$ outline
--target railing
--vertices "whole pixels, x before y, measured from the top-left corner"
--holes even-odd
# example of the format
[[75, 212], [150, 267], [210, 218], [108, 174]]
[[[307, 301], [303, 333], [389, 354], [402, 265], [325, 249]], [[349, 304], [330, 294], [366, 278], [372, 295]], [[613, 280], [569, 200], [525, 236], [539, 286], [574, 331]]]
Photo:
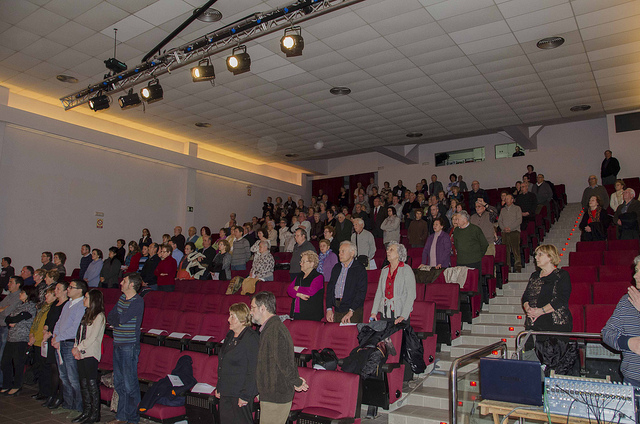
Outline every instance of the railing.
[[600, 333], [573, 332], [564, 332], [542, 331], [531, 331], [529, 334], [529, 331], [521, 331], [517, 336], [515, 340], [516, 344], [515, 348], [517, 352], [518, 359], [521, 359], [521, 351], [517, 351], [521, 339], [528, 334], [532, 336], [538, 335], [547, 336], [555, 336], [575, 338], [586, 339], [597, 339], [601, 341], [602, 337]]
[[481, 357], [489, 355], [498, 350], [501, 350], [502, 357], [506, 359], [507, 353], [507, 343], [503, 341], [500, 341], [482, 348], [458, 358], [452, 363], [449, 374], [449, 387], [451, 396], [451, 400], [449, 408], [449, 424], [457, 424], [458, 389], [457, 385], [458, 375], [458, 368], [459, 368]]

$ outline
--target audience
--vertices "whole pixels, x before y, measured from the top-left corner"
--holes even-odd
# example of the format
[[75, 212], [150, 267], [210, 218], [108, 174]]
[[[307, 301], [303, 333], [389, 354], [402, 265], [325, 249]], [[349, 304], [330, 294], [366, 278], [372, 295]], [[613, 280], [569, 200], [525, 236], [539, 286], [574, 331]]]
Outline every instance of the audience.
[[319, 263], [319, 256], [313, 251], [304, 251], [301, 256], [300, 265], [301, 271], [288, 286], [287, 293], [293, 299], [289, 315], [294, 319], [320, 321], [324, 316], [323, 306], [324, 290], [324, 276], [317, 270]]
[[234, 229], [234, 234], [235, 238], [231, 254], [231, 270], [246, 270], [246, 263], [249, 259], [251, 255], [251, 246], [250, 242], [246, 237], [246, 235], [241, 227], [237, 226]]
[[604, 186], [598, 185], [598, 181], [596, 175], [590, 175], [588, 179], [589, 185], [588, 187], [584, 189], [581, 202], [582, 207], [585, 211], [589, 209], [589, 204], [591, 196], [597, 196], [600, 200], [600, 204], [605, 205], [609, 205], [609, 196]]
[[362, 322], [363, 318], [363, 310], [367, 289], [367, 274], [364, 266], [355, 259], [357, 252], [357, 248], [355, 244], [351, 242], [345, 241], [341, 243], [339, 253], [340, 264], [335, 266], [332, 271], [331, 277], [326, 290], [326, 320], [329, 322], [355, 323]]
[[382, 318], [392, 320], [397, 324], [408, 319], [413, 308], [413, 304], [416, 297], [416, 284], [414, 272], [411, 267], [404, 265], [407, 258], [407, 252], [405, 246], [396, 242], [390, 242], [386, 248], [388, 265], [383, 268], [380, 275], [371, 313], [370, 321], [377, 320], [379, 312]]
[[[319, 243], [320, 254], [319, 254], [317, 270], [320, 274], [323, 274], [324, 282], [328, 282], [330, 278], [333, 267], [339, 262], [338, 257], [335, 252], [330, 239], [324, 238]], [[325, 228], [325, 236], [333, 229]]]
[[100, 277], [101, 287], [106, 288], [113, 288], [117, 287], [118, 282], [118, 278], [120, 274], [121, 268], [122, 263], [118, 257], [118, 248], [114, 246], [109, 248], [109, 257], [103, 261], [102, 270], [101, 268]]
[[610, 197], [610, 205], [611, 209], [615, 212], [618, 206], [624, 202], [623, 197], [623, 193], [626, 187], [623, 180], [616, 180], [614, 185], [615, 191]]
[[[45, 321], [43, 337], [43, 344], [46, 344], [47, 356], [45, 360], [50, 370], [50, 376], [51, 396], [41, 405], [55, 411], [63, 405], [63, 398], [62, 381], [60, 376], [57, 358], [57, 350], [53, 348], [51, 340], [56, 325], [64, 308], [68, 302], [68, 284], [63, 281], [56, 283], [54, 291], [56, 300], [52, 305]], [[64, 410], [59, 411], [64, 413]]]
[[466, 266], [470, 268], [481, 269], [481, 264], [482, 258], [485, 254], [488, 247], [488, 243], [481, 229], [477, 226], [469, 223], [469, 215], [465, 210], [456, 214], [458, 222], [458, 226], [453, 233], [455, 246], [457, 253], [457, 266]]
[[357, 247], [357, 260], [365, 267], [369, 269], [376, 269], [372, 260], [375, 254], [376, 249], [374, 236], [369, 231], [364, 228], [364, 221], [359, 218], [353, 219], [354, 232], [351, 236], [351, 242]]
[[301, 268], [300, 264], [303, 252], [307, 251], [311, 251], [316, 252], [315, 248], [307, 239], [307, 234], [302, 227], [295, 230], [294, 239], [295, 237], [295, 244], [293, 248], [289, 272], [290, 280], [292, 280], [301, 272]]
[[433, 226], [434, 232], [428, 236], [424, 245], [421, 264], [433, 267], [437, 269], [444, 268], [448, 268], [450, 265], [451, 251], [452, 246], [451, 239], [444, 229], [444, 220], [441, 216], [434, 220]]
[[149, 246], [152, 242], [151, 234], [147, 228], [143, 228], [142, 232], [142, 236], [139, 240], [138, 244], [140, 247], [145, 246]]
[[611, 221], [602, 205], [602, 200], [596, 195], [594, 195], [589, 198], [588, 204], [579, 226], [581, 233], [580, 241], [599, 241], [607, 239], [607, 229]]
[[409, 243], [413, 248], [423, 247], [426, 240], [429, 234], [429, 224], [426, 220], [422, 219], [422, 210], [418, 208], [415, 212], [415, 220], [411, 221], [408, 226], [407, 233]]
[[159, 255], [161, 260], [158, 264], [154, 271], [157, 283], [157, 289], [161, 291], [173, 292], [175, 289], [175, 279], [177, 272], [177, 264], [175, 259], [171, 256], [173, 248], [169, 244], [165, 244], [160, 249], [160, 253]]
[[46, 360], [46, 355], [43, 355], [42, 347], [44, 342], [45, 323], [52, 306], [56, 301], [55, 290], [55, 285], [50, 285], [45, 291], [44, 301], [40, 302], [37, 313], [29, 332], [29, 340], [28, 345], [33, 347], [33, 365], [32, 369], [34, 377], [38, 384], [38, 391], [33, 398], [38, 401], [48, 399], [52, 393], [50, 372], [51, 374], [51, 367]]
[[617, 239], [638, 239], [640, 235], [640, 202], [635, 198], [636, 194], [634, 190], [630, 188], [626, 188], [623, 193], [623, 203], [619, 205], [614, 214], [613, 221], [617, 228]]
[[81, 254], [82, 256], [80, 262], [80, 268], [79, 266], [80, 271], [78, 277], [84, 281], [85, 273], [89, 265], [92, 261], [91, 252], [91, 248], [89, 244], [83, 244], [81, 247]]
[[485, 255], [495, 256], [495, 242], [497, 237], [494, 225], [491, 219], [490, 214], [487, 210], [488, 206], [483, 199], [478, 199], [475, 204], [475, 213], [470, 218], [470, 223], [479, 227], [482, 231], [487, 241], [488, 245]]
[[616, 181], [618, 172], [620, 171], [620, 165], [618, 160], [612, 156], [611, 150], [606, 150], [604, 153], [605, 158], [601, 165], [601, 174], [602, 184], [612, 184]]
[[521, 208], [514, 204], [513, 195], [507, 194], [505, 197], [505, 206], [501, 209], [498, 221], [498, 224], [501, 230], [502, 238], [507, 250], [507, 265], [511, 267], [511, 257], [513, 254], [514, 262], [513, 269], [517, 272], [521, 272], [522, 267], [520, 249], [520, 230], [523, 218]]
[[9, 281], [11, 277], [15, 276], [15, 271], [11, 264], [12, 261], [10, 257], [3, 257], [1, 262], [2, 268], [0, 274], [0, 292], [6, 289]]
[[40, 280], [38, 281], [35, 280], [34, 275], [35, 272], [32, 266], [24, 266], [21, 271], [21, 272], [20, 276], [23, 278], [25, 287], [26, 286], [34, 286], [41, 281], [44, 277], [44, 270], [42, 270], [42, 274]]
[[268, 239], [264, 239], [257, 242], [258, 246], [257, 252], [255, 252], [252, 267], [249, 274], [249, 278], [255, 278], [264, 281], [273, 281], [273, 277], [275, 262], [273, 255], [270, 252]]
[[[24, 280], [18, 276], [14, 276], [10, 278], [7, 288], [8, 293], [4, 299], [0, 303], [0, 357], [2, 357], [5, 349], [8, 337], [9, 328], [6, 322], [6, 318], [11, 315], [21, 302], [20, 295], [24, 285]], [[3, 367], [0, 366], [0, 381], [2, 381], [3, 373]]]
[[395, 207], [390, 206], [386, 208], [387, 216], [382, 223], [380, 227], [383, 232], [383, 242], [385, 245], [393, 241], [399, 243], [401, 238], [400, 231], [401, 222], [399, 217], [397, 216]]
[[42, 268], [48, 271], [56, 267], [54, 263], [52, 261], [52, 253], [48, 251], [44, 251], [46, 252], [42, 252], [41, 257]]
[[91, 253], [92, 262], [88, 266], [83, 279], [91, 288], [99, 287], [101, 279], [101, 272], [104, 264], [103, 261], [103, 252], [99, 249], [93, 249]]
[[53, 257], [53, 262], [60, 275], [60, 278], [64, 278], [66, 275], [66, 267], [65, 269], [66, 255], [62, 252], [56, 252]]

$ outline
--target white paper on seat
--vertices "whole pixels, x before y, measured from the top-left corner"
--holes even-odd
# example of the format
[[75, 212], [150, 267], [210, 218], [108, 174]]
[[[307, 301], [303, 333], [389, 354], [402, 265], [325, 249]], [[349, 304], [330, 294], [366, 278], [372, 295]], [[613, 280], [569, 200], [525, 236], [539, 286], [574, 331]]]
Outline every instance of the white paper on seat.
[[357, 323], [340, 323], [340, 326], [352, 326], [357, 325]]
[[212, 336], [201, 335], [197, 335], [192, 338], [192, 341], [201, 341], [205, 342], [215, 338]]
[[184, 336], [191, 335], [187, 333], [173, 332], [167, 337], [182, 339]]
[[48, 348], [49, 344], [47, 341], [43, 341], [41, 345], [41, 356], [45, 358], [46, 358], [48, 353]]
[[303, 347], [294, 346], [294, 352], [296, 353], [300, 353], [305, 349], [307, 348]]
[[178, 376], [169, 374], [168, 377], [173, 387], [180, 387], [184, 385], [184, 384], [180, 378]]
[[215, 387], [209, 384], [205, 383], [197, 383], [191, 390], [192, 394], [193, 393], [212, 394], [215, 389]]
[[155, 329], [151, 329], [146, 332], [150, 334], [159, 335], [161, 334], [165, 331], [163, 330]]

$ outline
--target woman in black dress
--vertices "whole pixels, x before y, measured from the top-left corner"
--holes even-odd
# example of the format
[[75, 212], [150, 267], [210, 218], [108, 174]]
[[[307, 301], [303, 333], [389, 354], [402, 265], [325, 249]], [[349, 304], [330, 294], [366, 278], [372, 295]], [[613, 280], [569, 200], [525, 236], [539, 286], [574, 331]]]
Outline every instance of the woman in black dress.
[[229, 316], [228, 320], [230, 329], [218, 354], [219, 361], [217, 386], [214, 394], [219, 400], [220, 421], [222, 424], [253, 423], [252, 415], [254, 398], [258, 393], [255, 378], [259, 340], [259, 336], [251, 327], [251, 319], [249, 307], [244, 303], [235, 303], [229, 309]]
[[[521, 300], [522, 306], [526, 314], [525, 330], [572, 332], [572, 318], [568, 303], [571, 292], [571, 286], [570, 277], [567, 271], [557, 268], [559, 261], [559, 255], [556, 247], [552, 245], [540, 245], [535, 251], [536, 264], [540, 269], [532, 273]], [[530, 338], [524, 350], [530, 350], [533, 346], [533, 342]], [[538, 340], [545, 339], [538, 336]]]
[[300, 263], [302, 272], [292, 281], [287, 290], [288, 295], [293, 298], [290, 315], [294, 319], [321, 321], [324, 316], [323, 300], [324, 294], [324, 276], [317, 271], [319, 260], [317, 253], [313, 251], [306, 251], [302, 253]]

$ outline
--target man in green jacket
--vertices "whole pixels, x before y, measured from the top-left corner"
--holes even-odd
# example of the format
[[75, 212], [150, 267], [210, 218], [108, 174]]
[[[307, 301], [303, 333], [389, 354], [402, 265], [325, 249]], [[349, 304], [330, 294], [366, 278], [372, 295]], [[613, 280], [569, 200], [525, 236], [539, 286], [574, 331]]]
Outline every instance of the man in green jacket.
[[259, 392], [261, 413], [260, 414], [260, 424], [280, 424], [286, 422], [290, 411], [295, 391], [306, 391], [309, 387], [304, 379], [299, 376], [295, 359], [292, 339], [288, 330], [276, 315], [276, 301], [274, 293], [263, 291], [254, 295], [251, 302], [251, 313], [253, 321], [260, 326], [260, 339], [256, 372], [256, 384]]
[[469, 215], [465, 210], [454, 215], [458, 217], [458, 227], [453, 231], [454, 243], [457, 254], [457, 266], [464, 266], [481, 270], [481, 266], [482, 258], [487, 250], [488, 244], [487, 240], [482, 231], [478, 226], [469, 223]]

